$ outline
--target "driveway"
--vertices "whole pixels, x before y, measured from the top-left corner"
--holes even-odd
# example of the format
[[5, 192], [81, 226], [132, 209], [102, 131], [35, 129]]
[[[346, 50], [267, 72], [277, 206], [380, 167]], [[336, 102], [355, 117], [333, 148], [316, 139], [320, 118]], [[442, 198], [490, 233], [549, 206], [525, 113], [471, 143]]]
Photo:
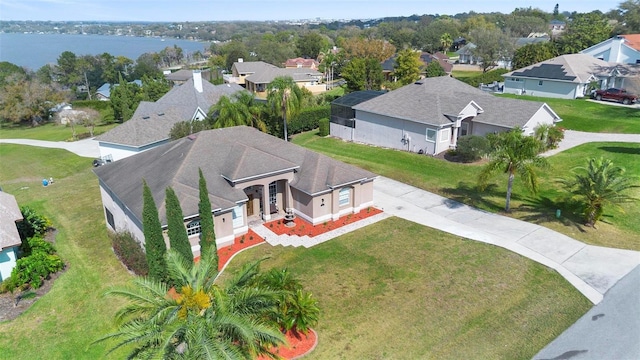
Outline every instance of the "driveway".
[[617, 142], [636, 143], [640, 143], [640, 134], [624, 134], [602, 133], [597, 133], [585, 132], [570, 130], [566, 130], [564, 133], [564, 138], [556, 149], [553, 149], [542, 154], [542, 156], [550, 156], [573, 147], [590, 142]]
[[98, 142], [93, 139], [87, 139], [71, 142], [67, 142], [61, 141], [57, 142], [53, 141], [48, 141], [25, 139], [0, 139], [0, 144], [3, 143], [16, 144], [40, 147], [64, 149], [83, 157], [94, 158], [99, 158], [100, 154]]

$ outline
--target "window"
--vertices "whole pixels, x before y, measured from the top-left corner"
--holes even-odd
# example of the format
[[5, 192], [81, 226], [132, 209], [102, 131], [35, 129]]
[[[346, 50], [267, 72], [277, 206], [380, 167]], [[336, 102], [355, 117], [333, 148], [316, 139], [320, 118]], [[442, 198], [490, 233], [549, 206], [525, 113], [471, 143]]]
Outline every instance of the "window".
[[539, 86], [542, 86], [543, 85], [543, 81], [541, 79], [538, 83]]
[[442, 133], [441, 142], [447, 141], [451, 138], [449, 136], [450, 134], [450, 129], [448, 128], [444, 129], [443, 128]]
[[339, 191], [339, 206], [341, 206], [348, 205], [350, 202], [350, 188], [344, 188]]
[[461, 129], [460, 136], [466, 136], [468, 133], [469, 124], [465, 122], [462, 122], [461, 125]]
[[107, 222], [113, 230], [116, 230], [115, 227], [114, 217], [110, 210], [105, 207], [105, 210]]
[[234, 228], [236, 228], [240, 227], [244, 225], [243, 212], [243, 208], [240, 206], [236, 206], [232, 211], [232, 223]]
[[426, 133], [426, 140], [431, 142], [435, 142], [436, 140], [437, 132], [436, 130], [427, 128]]
[[200, 220], [194, 220], [187, 224], [186, 229], [187, 227], [187, 235], [189, 236], [196, 235], [201, 233], [201, 229]]
[[269, 184], [269, 204], [276, 204], [277, 202], [277, 182], [273, 182]]

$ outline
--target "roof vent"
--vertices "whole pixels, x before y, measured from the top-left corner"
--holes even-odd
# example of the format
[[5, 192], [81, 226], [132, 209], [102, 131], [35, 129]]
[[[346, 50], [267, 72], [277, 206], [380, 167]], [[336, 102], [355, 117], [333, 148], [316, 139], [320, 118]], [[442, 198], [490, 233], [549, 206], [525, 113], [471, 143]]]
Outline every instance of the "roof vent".
[[164, 116], [165, 115], [164, 112], [160, 112], [156, 115], [160, 116]]
[[188, 139], [194, 141], [192, 140], [196, 140], [197, 136], [194, 134], [190, 134], [192, 135], [188, 135], [187, 138]]
[[144, 116], [141, 118], [145, 119], [149, 119], [151, 117], [147, 116]]

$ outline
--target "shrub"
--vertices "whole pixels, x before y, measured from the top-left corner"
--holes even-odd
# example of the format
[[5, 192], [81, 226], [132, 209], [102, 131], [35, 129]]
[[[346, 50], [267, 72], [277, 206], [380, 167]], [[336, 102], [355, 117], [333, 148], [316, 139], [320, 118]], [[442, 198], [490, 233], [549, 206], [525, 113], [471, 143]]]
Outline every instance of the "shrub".
[[136, 240], [131, 233], [126, 231], [116, 233], [110, 232], [109, 235], [114, 252], [119, 259], [125, 266], [127, 269], [140, 276], [146, 276], [148, 273], [148, 267], [145, 254], [139, 243]]
[[489, 149], [489, 141], [485, 137], [473, 135], [466, 135], [468, 136], [463, 136], [458, 139], [456, 149], [456, 153], [462, 161], [466, 162], [470, 162], [478, 160], [488, 153]]
[[37, 213], [36, 211], [26, 206], [21, 207], [21, 212], [23, 217], [23, 221], [16, 223], [19, 234], [24, 244], [27, 239], [36, 236], [42, 236], [52, 225], [51, 221], [46, 217]]
[[31, 250], [31, 254], [17, 260], [16, 265], [12, 271], [11, 276], [11, 281], [8, 287], [19, 288], [23, 288], [30, 287], [35, 289], [40, 287], [45, 279], [48, 279], [50, 274], [54, 273], [64, 268], [64, 264], [61, 258], [56, 254], [54, 246], [40, 237], [31, 237], [27, 241]]
[[561, 141], [564, 137], [564, 129], [551, 125], [540, 125], [534, 129], [534, 135], [541, 143], [541, 152], [548, 150], [556, 148]]
[[319, 121], [319, 136], [325, 137], [323, 136], [328, 136], [330, 132], [330, 125], [329, 120], [328, 118], [324, 118]]
[[503, 68], [499, 68], [476, 76], [461, 78], [460, 80], [472, 86], [477, 87], [482, 83], [487, 84], [491, 83], [495, 81], [499, 82], [503, 82], [505, 77], [501, 76], [509, 71]]
[[330, 105], [326, 105], [322, 106], [319, 106], [302, 109], [297, 115], [292, 117], [287, 123], [289, 135], [311, 130], [318, 128], [320, 119], [330, 117]]

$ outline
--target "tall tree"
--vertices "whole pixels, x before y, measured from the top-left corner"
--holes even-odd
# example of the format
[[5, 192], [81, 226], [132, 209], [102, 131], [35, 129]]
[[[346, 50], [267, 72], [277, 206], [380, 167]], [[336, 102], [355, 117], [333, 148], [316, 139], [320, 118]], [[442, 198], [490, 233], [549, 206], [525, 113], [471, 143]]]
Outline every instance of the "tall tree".
[[231, 97], [226, 96], [222, 96], [216, 104], [209, 110], [209, 117], [213, 119], [213, 128], [219, 128], [243, 125], [254, 127], [264, 132], [266, 131], [266, 124], [263, 119], [263, 113], [264, 107], [256, 102], [254, 96], [247, 91], [235, 92]]
[[144, 101], [154, 102], [158, 100], [168, 92], [171, 88], [169, 82], [163, 77], [158, 79], [152, 78], [148, 75], [143, 75], [142, 80], [142, 97]]
[[519, 48], [516, 50], [512, 59], [512, 69], [518, 69], [540, 62], [550, 59], [559, 55], [554, 43], [550, 42], [545, 43], [529, 44]]
[[376, 59], [370, 58], [355, 58], [348, 62], [343, 69], [341, 75], [346, 82], [348, 92], [349, 91], [372, 90], [380, 90], [383, 79], [381, 64]]
[[525, 186], [535, 193], [537, 192], [537, 175], [535, 169], [546, 167], [547, 163], [546, 159], [538, 155], [540, 147], [539, 141], [532, 137], [523, 135], [521, 129], [515, 129], [508, 132], [499, 133], [491, 137], [490, 140], [492, 150], [489, 156], [490, 161], [483, 168], [479, 175], [478, 180], [481, 189], [485, 189], [492, 174], [498, 171], [502, 171], [508, 175], [507, 189], [505, 211], [509, 212], [513, 184], [516, 174], [520, 175], [524, 180]]
[[66, 86], [72, 86], [76, 85], [81, 82], [79, 73], [77, 71], [77, 58], [76, 54], [70, 51], [65, 51], [58, 57], [56, 70], [58, 79], [60, 83]]
[[450, 34], [448, 33], [444, 33], [440, 38], [440, 44], [442, 48], [442, 51], [446, 53], [452, 45], [453, 44], [453, 40]]
[[639, 201], [628, 194], [629, 190], [639, 187], [631, 177], [625, 175], [625, 169], [614, 165], [610, 159], [600, 158], [590, 158], [586, 167], [580, 167], [573, 169], [575, 178], [562, 181], [573, 196], [583, 201], [583, 216], [588, 226], [594, 226], [604, 213], [605, 206], [618, 206], [623, 203]]
[[305, 58], [316, 59], [321, 51], [325, 50], [329, 47], [329, 43], [326, 37], [318, 32], [314, 31], [310, 31], [300, 37], [297, 42], [297, 55]]
[[38, 79], [28, 80], [25, 78], [20, 78], [7, 84], [0, 89], [0, 121], [6, 121], [16, 123], [27, 121], [31, 122], [32, 126], [38, 125], [42, 120], [48, 120], [49, 116], [49, 109], [56, 104], [60, 103], [68, 98], [68, 94], [57, 88], [54, 84], [50, 85], [42, 83]]
[[126, 121], [130, 119], [134, 113], [136, 108], [138, 105], [140, 100], [139, 95], [140, 89], [136, 83], [128, 83], [120, 74], [119, 79], [119, 85], [113, 87], [110, 94], [110, 104], [113, 110], [115, 119], [121, 121]]
[[599, 43], [611, 37], [612, 28], [607, 18], [603, 14], [598, 11], [588, 13], [575, 15], [572, 21], [568, 25], [566, 32], [558, 39], [560, 50], [562, 54], [573, 54]]
[[149, 270], [149, 277], [154, 280], [162, 282], [168, 280], [168, 274], [167, 265], [165, 257], [167, 249], [163, 235], [157, 207], [151, 191], [145, 180], [143, 180], [143, 231], [145, 239], [145, 249], [147, 262]]
[[376, 39], [352, 38], [345, 41], [343, 45], [343, 50], [347, 59], [364, 58], [371, 58], [376, 59], [379, 63], [391, 57], [396, 51], [395, 46], [384, 40]]
[[420, 54], [408, 48], [399, 52], [394, 67], [394, 76], [404, 85], [411, 84], [420, 78], [420, 71], [423, 64], [420, 58]]
[[165, 204], [168, 229], [168, 235], [170, 243], [170, 248], [173, 249], [183, 257], [186, 261], [192, 265], [194, 257], [184, 223], [184, 215], [178, 198], [174, 190], [169, 186], [166, 190], [166, 197]]
[[270, 347], [284, 344], [285, 339], [275, 323], [270, 320], [270, 316], [276, 309], [276, 303], [280, 292], [257, 286], [255, 280], [259, 274], [258, 263], [250, 263], [243, 267], [239, 273], [223, 285], [214, 284], [219, 271], [208, 255], [192, 266], [171, 249], [168, 254], [168, 264], [172, 279], [176, 279], [175, 294], [169, 297], [169, 285], [153, 279], [136, 278], [131, 287], [111, 289], [107, 294], [122, 297], [130, 302], [117, 312], [118, 329], [95, 342], [116, 339], [118, 344], [111, 351], [124, 346], [131, 346], [128, 358], [199, 359], [254, 359], [261, 355], [272, 357]]
[[626, 0], [619, 5], [618, 12], [621, 20], [617, 22], [620, 24], [622, 33], [629, 34], [635, 34], [640, 33], [640, 0]]
[[284, 136], [285, 141], [288, 141], [287, 124], [288, 119], [290, 119], [300, 111], [303, 95], [301, 90], [291, 77], [287, 76], [285, 77], [277, 77], [268, 85], [267, 92], [268, 92], [267, 101], [270, 108], [277, 116], [283, 118]]
[[477, 47], [471, 51], [476, 58], [481, 59], [481, 65], [483, 72], [485, 72], [496, 66], [499, 61], [504, 61], [510, 59], [513, 49], [513, 45], [508, 37], [499, 29], [490, 30], [486, 29], [476, 29], [471, 31], [470, 36]]
[[433, 60], [426, 66], [425, 71], [425, 76], [429, 78], [429, 77], [433, 77], [446, 76], [447, 74], [443, 68], [438, 61], [434, 60]]
[[[204, 260], [210, 261], [217, 271], [218, 268], [218, 259], [216, 239], [211, 204], [208, 195], [209, 194], [204, 176], [201, 169], [199, 169], [199, 202], [198, 206], [201, 230], [200, 237], [200, 244], [201, 258]], [[206, 259], [206, 257], [210, 257], [210, 259]]]

